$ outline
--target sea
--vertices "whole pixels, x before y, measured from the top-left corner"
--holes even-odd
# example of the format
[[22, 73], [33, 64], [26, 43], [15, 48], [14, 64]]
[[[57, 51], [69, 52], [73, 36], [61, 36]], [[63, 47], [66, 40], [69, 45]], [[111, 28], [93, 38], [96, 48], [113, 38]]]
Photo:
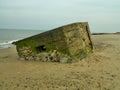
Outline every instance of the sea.
[[0, 29], [0, 49], [13, 47], [14, 45], [11, 43], [25, 38], [38, 34], [39, 34], [46, 31], [42, 30], [23, 30], [9, 29]]

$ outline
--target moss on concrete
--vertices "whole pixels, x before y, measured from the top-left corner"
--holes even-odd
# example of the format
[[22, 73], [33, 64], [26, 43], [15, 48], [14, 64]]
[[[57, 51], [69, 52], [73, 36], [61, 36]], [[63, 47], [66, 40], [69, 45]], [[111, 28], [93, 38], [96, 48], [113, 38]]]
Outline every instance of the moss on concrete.
[[86, 57], [87, 55], [87, 51], [82, 49], [80, 50], [78, 50], [80, 51], [73, 55], [76, 57], [80, 59], [82, 59]]

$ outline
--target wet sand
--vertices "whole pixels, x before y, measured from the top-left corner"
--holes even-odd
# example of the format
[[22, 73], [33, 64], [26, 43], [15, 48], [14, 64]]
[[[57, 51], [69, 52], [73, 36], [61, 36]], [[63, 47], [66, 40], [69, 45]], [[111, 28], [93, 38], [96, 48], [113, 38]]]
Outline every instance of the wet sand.
[[18, 59], [18, 56], [15, 47], [6, 49], [0, 49], [0, 90], [120, 90], [120, 35], [93, 35], [92, 38], [93, 43], [95, 48], [92, 54], [91, 54], [86, 58], [81, 61], [75, 63], [69, 64], [52, 63], [48, 62], [28, 61], [22, 61]]

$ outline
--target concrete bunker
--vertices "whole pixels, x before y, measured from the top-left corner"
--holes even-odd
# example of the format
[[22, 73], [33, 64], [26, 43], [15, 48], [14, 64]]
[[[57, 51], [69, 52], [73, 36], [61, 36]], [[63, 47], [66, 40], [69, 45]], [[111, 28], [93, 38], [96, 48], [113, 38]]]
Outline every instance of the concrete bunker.
[[20, 57], [20, 58], [24, 58], [26, 60], [38, 60], [42, 61], [63, 62], [74, 62], [75, 58], [80, 59], [84, 58], [85, 57], [91, 52], [92, 52], [93, 48], [89, 26], [87, 22], [76, 22], [78, 23], [74, 23], [66, 25], [65, 26], [59, 27], [55, 29], [47, 31], [31, 37], [15, 42], [14, 43], [16, 46], [16, 48]]

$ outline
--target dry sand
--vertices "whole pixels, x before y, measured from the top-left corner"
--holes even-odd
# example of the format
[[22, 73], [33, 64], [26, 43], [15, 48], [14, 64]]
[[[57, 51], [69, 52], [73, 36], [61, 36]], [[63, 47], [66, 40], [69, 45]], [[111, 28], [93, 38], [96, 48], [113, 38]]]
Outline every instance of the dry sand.
[[93, 35], [92, 38], [94, 45], [95, 51], [82, 61], [71, 64], [63, 64], [46, 62], [22, 61], [18, 60], [17, 52], [16, 52], [15, 48], [1, 49], [0, 50], [0, 90], [120, 90], [120, 35]]

